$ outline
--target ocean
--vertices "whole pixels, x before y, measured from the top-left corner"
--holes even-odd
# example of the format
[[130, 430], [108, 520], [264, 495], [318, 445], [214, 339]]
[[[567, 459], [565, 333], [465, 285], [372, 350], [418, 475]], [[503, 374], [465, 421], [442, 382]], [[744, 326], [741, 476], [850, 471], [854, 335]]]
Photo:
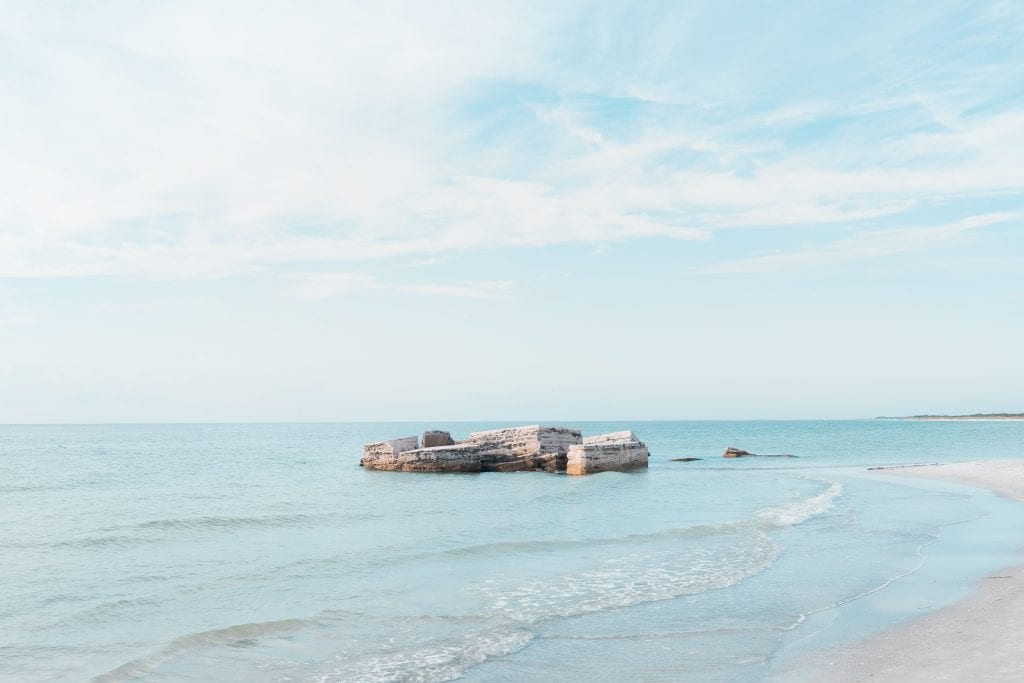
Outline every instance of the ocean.
[[[1024, 457], [1024, 422], [862, 421], [543, 422], [579, 427], [586, 435], [630, 428], [651, 448], [650, 469], [576, 477], [543, 473], [415, 474], [368, 471], [358, 466], [362, 443], [439, 428], [460, 436], [504, 423], [397, 423], [0, 426], [0, 679], [23, 681], [690, 681], [804, 680], [810, 655], [852, 643], [961, 598], [989, 573], [1018, 562], [1024, 507], [981, 490], [869, 471], [867, 466]], [[720, 458], [726, 445], [799, 458]]]

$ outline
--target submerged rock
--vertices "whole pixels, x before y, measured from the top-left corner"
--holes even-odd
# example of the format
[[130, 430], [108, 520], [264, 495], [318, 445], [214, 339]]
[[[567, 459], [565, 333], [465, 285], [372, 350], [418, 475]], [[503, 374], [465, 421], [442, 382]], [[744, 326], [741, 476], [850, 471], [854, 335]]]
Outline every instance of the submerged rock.
[[689, 462], [702, 460], [702, 458], [692, 457], [683, 457], [679, 458], [673, 458], [669, 461], [676, 462]]
[[789, 454], [757, 454], [733, 447], [728, 447], [723, 454], [723, 458], [752, 457], [778, 457], [795, 458], [799, 456]]

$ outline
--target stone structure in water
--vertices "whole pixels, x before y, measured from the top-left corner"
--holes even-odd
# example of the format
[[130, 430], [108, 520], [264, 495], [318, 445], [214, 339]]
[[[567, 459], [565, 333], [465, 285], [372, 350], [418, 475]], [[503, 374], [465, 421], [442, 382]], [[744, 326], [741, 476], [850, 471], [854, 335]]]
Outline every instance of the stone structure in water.
[[649, 455], [646, 445], [639, 441], [632, 432], [627, 431], [593, 437], [584, 440], [582, 444], [570, 446], [567, 453], [567, 462], [566, 473], [572, 475], [588, 474], [605, 471], [623, 471], [640, 467], [647, 467]]
[[422, 439], [422, 448], [428, 448], [442, 446], [450, 446], [455, 444], [451, 437], [449, 432], [436, 430], [424, 432]]
[[572, 474], [587, 474], [605, 471], [621, 471], [648, 466], [648, 449], [630, 430], [584, 438], [579, 430], [534, 425], [484, 431], [471, 433], [466, 441], [454, 442], [447, 432], [432, 431], [424, 433], [421, 447], [419, 438], [414, 436], [366, 444], [360, 465], [372, 469], [413, 472], [507, 472], [536, 470]]

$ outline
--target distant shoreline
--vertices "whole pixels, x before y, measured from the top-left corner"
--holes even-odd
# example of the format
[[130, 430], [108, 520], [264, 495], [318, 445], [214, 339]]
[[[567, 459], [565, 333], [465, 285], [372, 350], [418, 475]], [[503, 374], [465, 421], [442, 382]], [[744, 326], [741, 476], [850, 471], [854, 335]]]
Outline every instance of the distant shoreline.
[[884, 416], [878, 417], [875, 419], [884, 420], [921, 421], [985, 421], [1008, 420], [1024, 420], [1024, 413], [994, 413], [992, 414], [950, 415], [925, 415], [903, 416]]

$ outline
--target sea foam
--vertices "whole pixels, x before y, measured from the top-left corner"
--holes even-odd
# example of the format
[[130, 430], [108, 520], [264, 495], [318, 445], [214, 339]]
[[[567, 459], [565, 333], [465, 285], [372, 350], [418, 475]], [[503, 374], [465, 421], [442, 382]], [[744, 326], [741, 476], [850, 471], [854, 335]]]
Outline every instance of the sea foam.
[[771, 525], [780, 527], [798, 525], [812, 518], [828, 512], [833, 506], [834, 501], [843, 495], [843, 488], [841, 484], [834, 482], [824, 482], [830, 484], [826, 490], [814, 496], [782, 506], [768, 508], [759, 512], [758, 517]]

